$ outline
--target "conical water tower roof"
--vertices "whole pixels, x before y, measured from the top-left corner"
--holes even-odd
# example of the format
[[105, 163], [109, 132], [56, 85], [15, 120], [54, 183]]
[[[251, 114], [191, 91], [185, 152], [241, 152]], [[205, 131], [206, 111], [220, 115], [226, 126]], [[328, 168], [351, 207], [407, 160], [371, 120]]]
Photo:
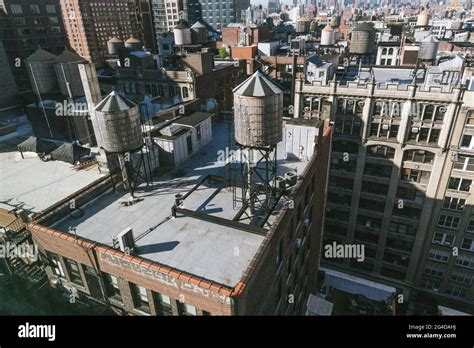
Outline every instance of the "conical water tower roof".
[[112, 37], [111, 39], [106, 42], [111, 43], [122, 43], [124, 42], [116, 37]]
[[246, 96], [261, 97], [273, 95], [283, 93], [281, 89], [262, 73], [258, 71], [255, 73], [245, 81], [234, 89], [232, 93], [239, 95]]
[[116, 91], [112, 91], [109, 95], [104, 98], [96, 107], [95, 110], [101, 112], [110, 112], [125, 111], [136, 106], [137, 105], [130, 100], [122, 96]]
[[373, 27], [368, 24], [365, 22], [362, 23], [356, 26], [353, 30], [354, 31], [373, 31]]
[[332, 32], [334, 31], [333, 27], [331, 27], [328, 23], [326, 26], [322, 31]]
[[200, 22], [198, 21], [197, 21], [190, 27], [194, 29], [199, 28], [205, 28], [206, 30], [206, 26]]
[[81, 62], [85, 61], [85, 59], [78, 55], [78, 54], [67, 49], [65, 49], [56, 59], [55, 61], [58, 63], [66, 63]]
[[437, 43], [440, 41], [433, 35], [429, 35], [427, 36], [421, 40], [421, 42], [426, 43]]

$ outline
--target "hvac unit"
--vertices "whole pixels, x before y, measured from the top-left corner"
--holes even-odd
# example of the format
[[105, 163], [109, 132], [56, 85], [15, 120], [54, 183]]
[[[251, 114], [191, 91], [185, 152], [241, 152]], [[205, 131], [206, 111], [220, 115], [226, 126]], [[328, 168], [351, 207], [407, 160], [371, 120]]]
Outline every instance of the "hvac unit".
[[282, 190], [286, 189], [287, 183], [286, 179], [284, 177], [280, 176], [279, 175], [276, 179], [277, 183], [277, 188]]
[[382, 127], [383, 130], [388, 130], [389, 129], [389, 125], [385, 124], [383, 124]]
[[370, 228], [371, 226], [371, 221], [366, 221], [366, 222], [365, 226]]
[[133, 232], [132, 228], [128, 227], [130, 228], [127, 228], [117, 235], [117, 237], [119, 244], [120, 249], [122, 252], [131, 253], [135, 247]]
[[297, 175], [295, 173], [291, 172], [287, 172], [285, 175], [285, 177], [287, 181], [289, 186], [292, 186], [296, 184], [297, 180]]
[[357, 127], [358, 127], [362, 124], [360, 122], [356, 121], [355, 123], [354, 121], [354, 126]]
[[414, 133], [418, 133], [419, 129], [418, 127], [412, 127], [411, 132]]

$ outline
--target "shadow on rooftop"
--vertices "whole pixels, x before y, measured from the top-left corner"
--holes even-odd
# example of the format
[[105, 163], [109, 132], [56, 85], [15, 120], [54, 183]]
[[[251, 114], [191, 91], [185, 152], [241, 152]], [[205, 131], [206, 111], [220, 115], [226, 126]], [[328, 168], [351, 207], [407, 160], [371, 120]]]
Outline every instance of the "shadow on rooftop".
[[143, 255], [156, 253], [161, 252], [170, 251], [174, 249], [179, 243], [178, 241], [170, 241], [172, 242], [168, 242], [160, 243], [150, 244], [138, 247], [138, 254]]

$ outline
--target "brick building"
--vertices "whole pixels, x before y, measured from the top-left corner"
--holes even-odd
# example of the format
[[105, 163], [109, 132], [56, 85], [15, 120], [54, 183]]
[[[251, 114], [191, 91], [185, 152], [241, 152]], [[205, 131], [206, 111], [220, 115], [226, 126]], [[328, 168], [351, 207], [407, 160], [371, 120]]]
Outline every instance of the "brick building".
[[215, 99], [219, 105], [219, 110], [232, 110], [233, 100], [232, 89], [245, 78], [243, 63], [237, 64], [233, 61], [214, 61], [213, 55], [208, 52], [197, 52], [180, 56], [179, 62], [180, 70], [170, 70], [119, 68], [117, 76], [117, 87], [128, 97], [139, 103], [147, 95], [153, 98], [159, 96], [164, 102], [173, 103], [178, 100], [183, 101], [188, 101], [198, 98], [204, 102], [209, 99]]
[[39, 47], [51, 53], [58, 55], [63, 52], [67, 45], [67, 38], [63, 23], [61, 16], [61, 10], [59, 4], [59, 0], [38, 0], [33, 3], [29, 0], [0, 0], [0, 36], [15, 80], [19, 91], [31, 90], [31, 86], [26, 65], [26, 58], [39, 48]]
[[[304, 314], [308, 295], [315, 290], [321, 244], [331, 132], [331, 127], [319, 121], [285, 119], [283, 140], [277, 147], [279, 176], [288, 171], [298, 172], [297, 179], [266, 218], [255, 225], [237, 215], [232, 203], [232, 189], [221, 173], [225, 165], [215, 160], [215, 152], [225, 148], [228, 126], [220, 122], [214, 126], [212, 143], [186, 163], [187, 175], [182, 179], [165, 178], [151, 191], [136, 194], [141, 199], [135, 206], [127, 207], [123, 204], [124, 193], [115, 189], [113, 177], [107, 176], [102, 178], [36, 215], [29, 228], [48, 264], [47, 271], [51, 283], [82, 299], [91, 298], [108, 305], [118, 313], [136, 315], [187, 315]], [[113, 235], [128, 227], [133, 228], [135, 246], [128, 254], [115, 245]], [[183, 205], [174, 205], [175, 214], [171, 213], [176, 193], [182, 193]], [[291, 200], [293, 204], [283, 204], [285, 200]]]
[[60, 0], [63, 19], [70, 47], [81, 56], [100, 67], [104, 62], [104, 56], [107, 52], [107, 41], [114, 37], [116, 37], [125, 41], [131, 37], [140, 38], [142, 37], [134, 2], [129, 0], [106, 0], [99, 2], [91, 0]]

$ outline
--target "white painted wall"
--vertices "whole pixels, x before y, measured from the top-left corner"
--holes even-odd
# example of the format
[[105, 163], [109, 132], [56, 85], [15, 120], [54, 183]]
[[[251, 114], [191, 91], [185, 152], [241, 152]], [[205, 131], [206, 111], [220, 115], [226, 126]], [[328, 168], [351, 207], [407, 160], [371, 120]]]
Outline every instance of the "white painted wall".
[[[206, 145], [212, 141], [212, 127], [211, 116], [177, 138], [170, 140], [157, 138], [156, 142], [159, 146], [163, 154], [160, 159], [160, 163], [167, 165], [173, 165], [172, 163], [164, 163], [169, 160], [167, 154], [171, 154], [175, 166], [178, 166]], [[192, 146], [192, 153], [188, 154], [187, 138], [191, 136]], [[199, 140], [197, 129], [199, 126], [201, 130], [201, 137]]]

